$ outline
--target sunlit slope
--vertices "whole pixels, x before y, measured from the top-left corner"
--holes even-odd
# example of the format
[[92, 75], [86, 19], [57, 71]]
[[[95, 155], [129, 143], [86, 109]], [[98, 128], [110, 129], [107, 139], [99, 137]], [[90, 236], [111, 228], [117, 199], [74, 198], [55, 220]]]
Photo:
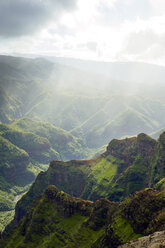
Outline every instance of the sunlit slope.
[[0, 217], [1, 215], [0, 228], [1, 230], [6, 226], [11, 219], [14, 213], [13, 211], [15, 207], [15, 205], [21, 194], [27, 191], [30, 185], [34, 180], [36, 176], [36, 171], [33, 167], [30, 161], [29, 155], [23, 150], [19, 148], [1, 136], [0, 137], [0, 176]]
[[162, 102], [150, 99], [141, 98], [136, 96], [137, 97], [131, 97], [113, 96], [111, 100], [107, 101], [107, 102], [103, 108], [77, 128], [72, 129], [71, 133], [75, 135], [79, 136], [83, 133], [88, 146], [91, 147], [98, 147], [108, 143], [108, 141], [114, 138], [120, 138], [124, 136], [132, 136], [142, 131], [146, 133], [150, 133], [154, 130], [157, 130], [159, 126], [164, 125], [164, 121], [163, 121], [160, 113], [165, 113], [165, 106]]
[[[62, 129], [58, 129], [52, 125], [48, 123], [39, 122], [28, 119], [23, 119], [15, 122], [9, 125], [0, 123], [0, 134], [1, 150], [0, 148], [1, 158], [0, 162], [1, 170], [1, 189], [5, 191], [11, 188], [15, 185], [20, 184], [22, 187], [34, 180], [36, 174], [42, 170], [46, 170], [51, 160], [65, 160], [71, 158], [76, 158], [85, 156], [85, 147], [79, 143], [79, 140], [68, 133]], [[26, 170], [32, 171], [27, 173]]]
[[47, 122], [36, 121], [31, 119], [25, 118], [23, 119], [17, 120], [10, 124], [11, 127], [14, 128], [21, 130], [25, 132], [30, 132], [36, 135], [37, 135], [43, 139], [47, 140], [52, 148], [53, 149], [58, 153], [57, 159], [61, 160], [80, 159], [86, 158], [88, 154], [88, 150], [87, 148], [81, 139], [75, 137], [68, 132], [60, 128], [58, 128], [51, 124]]
[[[119, 138], [126, 136], [135, 135], [140, 132], [151, 133], [165, 126], [165, 121], [163, 117], [165, 114], [165, 104], [164, 99], [161, 95], [163, 91], [161, 82], [157, 81], [151, 84], [142, 81], [138, 83], [133, 81], [118, 81], [114, 80], [114, 74], [110, 75], [98, 74], [98, 70], [85, 72], [82, 68], [75, 68], [57, 63], [54, 64], [43, 59], [29, 59], [0, 56], [0, 121], [10, 123], [14, 119], [26, 117], [37, 120], [49, 122], [72, 133], [75, 136], [82, 138], [87, 145], [93, 148], [97, 148], [108, 143], [113, 138]], [[163, 71], [163, 67], [151, 66], [159, 70]], [[136, 64], [134, 64], [134, 69], [136, 68]]]
[[8, 122], [14, 118], [19, 118], [25, 114], [28, 109], [31, 102], [36, 96], [41, 94], [45, 88], [44, 83], [46, 79], [47, 81], [48, 76], [51, 72], [53, 64], [44, 60], [33, 60], [29, 59], [19, 58], [8, 56], [0, 56], [0, 93], [2, 97], [1, 100], [0, 109], [1, 111], [0, 120], [4, 122]]
[[1, 217], [0, 226], [1, 230], [6, 225], [8, 218], [11, 215], [17, 201], [22, 193], [26, 192], [37, 175], [42, 170], [46, 170], [51, 160], [66, 160], [87, 157], [87, 149], [79, 140], [64, 130], [57, 128], [51, 124], [27, 119], [21, 119], [9, 124], [4, 124], [0, 123], [0, 173], [0, 213]]
[[0, 214], [1, 218], [0, 225], [0, 229], [3, 229], [10, 219], [10, 217], [13, 213], [14, 208], [16, 203], [22, 194], [27, 191], [37, 175], [41, 170], [46, 170], [50, 161], [55, 158], [58, 159], [59, 155], [55, 150], [51, 149], [50, 144], [48, 140], [32, 133], [28, 132], [23, 132], [20, 130], [12, 128], [10, 125], [0, 124], [0, 175]]
[[51, 162], [48, 170], [39, 174], [34, 183], [27, 194], [20, 200], [16, 206], [16, 212], [15, 219], [13, 223], [17, 223], [25, 214], [30, 203], [50, 185], [55, 185], [60, 189], [74, 196], [89, 200], [96, 200], [100, 198], [105, 197], [113, 201], [120, 201], [129, 195], [139, 190], [141, 190], [147, 187], [154, 187], [158, 189], [164, 189], [164, 181], [165, 175], [164, 170], [165, 160], [164, 156], [165, 146], [164, 147], [165, 139], [165, 133], [160, 136], [159, 141], [157, 141], [144, 134], [140, 134], [136, 137], [119, 140], [115, 139], [110, 142], [105, 153], [94, 159], [90, 160], [84, 160], [80, 161], [76, 160], [72, 160], [68, 162], [56, 161]]
[[160, 192], [149, 189], [138, 192], [132, 196], [128, 197], [125, 201], [118, 203], [111, 202], [105, 199], [100, 199], [95, 202], [83, 200], [78, 198], [72, 197], [62, 191], [60, 191], [53, 185], [47, 188], [45, 192], [30, 205], [28, 212], [17, 227], [10, 233], [2, 243], [1, 247], [10, 248], [28, 247], [43, 248], [63, 247], [70, 248], [79, 247], [85, 248], [92, 247], [115, 248], [119, 245], [151, 233], [162, 230], [165, 226], [164, 221], [165, 192]]

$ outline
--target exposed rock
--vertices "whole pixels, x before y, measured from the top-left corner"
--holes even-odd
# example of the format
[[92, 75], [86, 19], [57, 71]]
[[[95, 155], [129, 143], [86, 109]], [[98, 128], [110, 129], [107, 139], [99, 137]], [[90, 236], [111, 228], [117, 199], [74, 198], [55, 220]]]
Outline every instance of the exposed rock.
[[137, 239], [139, 240], [132, 241], [123, 245], [117, 247], [120, 248], [165, 248], [165, 231], [161, 231], [163, 232], [156, 232], [148, 236]]

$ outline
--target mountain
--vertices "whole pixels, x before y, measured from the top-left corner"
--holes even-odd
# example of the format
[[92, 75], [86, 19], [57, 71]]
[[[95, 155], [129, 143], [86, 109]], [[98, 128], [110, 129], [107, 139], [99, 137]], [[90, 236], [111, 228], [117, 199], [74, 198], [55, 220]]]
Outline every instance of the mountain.
[[13, 122], [10, 124], [6, 124], [0, 123], [0, 194], [0, 217], [1, 215], [0, 225], [1, 231], [12, 218], [15, 205], [18, 200], [28, 189], [40, 171], [46, 171], [51, 160], [66, 160], [79, 158], [83, 158], [87, 156], [87, 149], [80, 140], [73, 136], [71, 134], [48, 123], [36, 121], [25, 118]]
[[49, 186], [43, 194], [37, 198], [30, 206], [26, 215], [22, 220], [17, 228], [12, 231], [1, 244], [1, 248], [16, 248], [35, 247], [46, 248], [61, 247], [72, 248], [76, 247], [115, 248], [122, 244], [140, 237], [154, 232], [163, 230], [165, 227], [164, 217], [165, 213], [165, 191], [160, 192], [150, 189], [138, 192], [131, 196], [121, 203], [114, 203], [104, 199], [97, 200], [96, 202], [88, 201], [73, 197], [59, 190], [54, 186]]
[[22, 217], [26, 214], [28, 207], [36, 197], [43, 193], [49, 185], [54, 185], [65, 192], [70, 194], [75, 197], [81, 197], [82, 199], [94, 201], [101, 198], [106, 198], [112, 201], [121, 201], [131, 194], [148, 187], [152, 187], [160, 190], [165, 188], [165, 171], [164, 167], [165, 163], [165, 133], [163, 133], [157, 141], [144, 134], [140, 134], [136, 137], [128, 138], [121, 140], [114, 139], [109, 144], [105, 153], [91, 160], [72, 160], [67, 162], [59, 161], [52, 161], [47, 171], [39, 174], [27, 194], [26, 193], [16, 205], [14, 221], [7, 227], [6, 232], [14, 225], [18, 224]]
[[10, 222], [13, 216], [14, 212], [15, 205], [19, 198], [23, 193], [27, 191], [31, 184], [34, 180], [36, 176], [36, 170], [32, 167], [29, 156], [26, 152], [13, 144], [6, 139], [1, 136], [0, 137], [0, 192], [0, 217], [1, 215], [0, 226], [1, 230]]
[[165, 128], [160, 128], [162, 129], [159, 129], [156, 131], [150, 134], [151, 137], [156, 139], [159, 138], [160, 135], [164, 132], [165, 132]]
[[[43, 139], [47, 139], [50, 144], [50, 145], [55, 151], [57, 155], [58, 156], [54, 159], [64, 160], [64, 161], [72, 159], [82, 159], [88, 156], [88, 150], [87, 148], [81, 139], [79, 139], [68, 132], [67, 131], [57, 127], [47, 122], [43, 122], [34, 120], [27, 118], [22, 118], [24, 119], [20, 119], [13, 121], [10, 125], [13, 129], [18, 129], [24, 132], [30, 132], [41, 137]], [[42, 157], [40, 160], [43, 161]]]
[[110, 78], [119, 81], [131, 82], [142, 83], [155, 83], [155, 82], [164, 84], [165, 71], [165, 67], [153, 64], [151, 64], [140, 62], [108, 62], [100, 61], [84, 60], [62, 57], [51, 57], [47, 56], [46, 59], [52, 62], [58, 63], [62, 65], [69, 66], [86, 72], [90, 72], [94, 73], [96, 72], [101, 75], [105, 75]]
[[[67, 64], [63, 63], [59, 60], [55, 62], [51, 62], [43, 58], [30, 59], [6, 56], [0, 56], [0, 121], [7, 123], [11, 123], [14, 119], [27, 118], [50, 123], [69, 132], [75, 136], [82, 139], [88, 147], [97, 149], [108, 143], [111, 139], [125, 136], [129, 137], [141, 132], [149, 134], [165, 127], [165, 119], [161, 117], [165, 115], [165, 103], [163, 94], [164, 90], [162, 81], [152, 75], [152, 83], [148, 84], [153, 72], [157, 75], [159, 71], [161, 79], [164, 74], [164, 67], [134, 63], [97, 63], [92, 64], [93, 69], [86, 70], [84, 66], [76, 67], [74, 63]], [[105, 64], [107, 73], [100, 73], [98, 66], [103, 70]], [[148, 73], [149, 78], [143, 76], [143, 71]], [[123, 73], [118, 73], [125, 70], [126, 76], [122, 78]], [[133, 70], [133, 77], [129, 77], [131, 69]], [[119, 75], [120, 81], [114, 76]], [[147, 72], [151, 69], [152, 73]], [[76, 60], [78, 65], [79, 61]], [[113, 73], [113, 67], [115, 68]]]
[[[145, 133], [149, 130], [154, 130], [157, 126], [158, 124], [153, 120], [147, 116], [139, 112], [134, 109], [128, 107], [128, 108], [123, 111], [124, 112], [120, 112], [113, 118], [115, 119], [110, 119], [104, 123], [104, 125], [98, 127], [98, 122], [97, 125], [93, 125], [93, 128], [89, 129], [84, 132], [85, 134], [86, 140], [88, 147], [98, 147], [101, 145], [103, 145], [109, 141], [108, 139], [113, 139], [114, 137], [119, 138], [123, 137], [124, 136], [132, 136], [140, 132], [142, 127]], [[76, 135], [75, 131], [71, 131], [73, 132], [71, 133]]]
[[53, 65], [53, 63], [44, 61], [43, 59], [38, 60], [34, 60], [22, 58], [17, 58], [9, 56], [4, 56], [0, 55], [0, 95], [2, 96], [0, 104], [1, 115], [0, 116], [0, 121], [8, 123], [15, 118], [19, 118], [23, 116], [26, 112], [31, 101], [33, 99], [38, 95], [42, 93], [45, 87], [44, 83], [48, 76], [51, 72]]

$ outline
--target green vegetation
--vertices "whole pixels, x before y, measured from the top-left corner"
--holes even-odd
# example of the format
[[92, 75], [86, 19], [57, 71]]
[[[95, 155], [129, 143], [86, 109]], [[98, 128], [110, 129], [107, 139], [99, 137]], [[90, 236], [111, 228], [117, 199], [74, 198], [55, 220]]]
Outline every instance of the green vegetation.
[[[84, 160], [80, 161], [76, 160], [72, 160], [68, 162], [56, 161], [51, 162], [48, 170], [39, 174], [30, 190], [19, 202], [16, 207], [16, 211], [15, 222], [18, 222], [22, 216], [18, 216], [20, 212], [25, 214], [29, 205], [35, 197], [43, 193], [46, 188], [50, 185], [55, 185], [60, 189], [74, 196], [89, 200], [96, 200], [100, 198], [105, 197], [113, 201], [120, 201], [125, 199], [129, 195], [137, 191], [151, 186], [163, 189], [165, 175], [159, 162], [161, 157], [161, 164], [164, 164], [164, 150], [162, 150], [162, 136], [160, 141], [158, 142], [144, 134], [140, 134], [136, 137], [123, 139], [124, 140], [112, 140], [108, 146], [106, 152], [96, 158], [89, 160]], [[159, 181], [157, 181], [158, 175], [159, 177]]]
[[[40, 247], [47, 248], [47, 247], [52, 248], [57, 247], [74, 248], [78, 247], [83, 248], [98, 247], [105, 247], [115, 248], [120, 244], [133, 240], [150, 233], [161, 230], [164, 226], [163, 217], [165, 213], [164, 205], [165, 203], [165, 192], [162, 193], [149, 189], [139, 192], [128, 198], [123, 203], [113, 203], [105, 199], [100, 199], [95, 202], [87, 201], [73, 197], [59, 190], [54, 186], [49, 186], [44, 193], [31, 204], [26, 215], [22, 220], [17, 228], [13, 229], [9, 236], [3, 241], [1, 247], [10, 248]], [[157, 225], [153, 226], [156, 221]], [[139, 214], [143, 215], [140, 218]]]
[[81, 140], [75, 137], [68, 132], [62, 129], [58, 128], [51, 124], [46, 122], [36, 121], [26, 118], [15, 121], [10, 126], [15, 129], [20, 130], [24, 132], [33, 133], [33, 135], [37, 135], [38, 139], [40, 139], [40, 142], [42, 146], [47, 146], [45, 147], [51, 146], [58, 154], [58, 158], [62, 160], [78, 159], [82, 159], [88, 156], [88, 150]]
[[[72, 67], [56, 63], [55, 64], [42, 58], [32, 59], [4, 56], [0, 56], [0, 121], [7, 123], [11, 123], [14, 119], [27, 118], [48, 122], [60, 128], [67, 130], [75, 136], [82, 139], [85, 144], [91, 148], [99, 148], [108, 143], [111, 139], [131, 136], [141, 132], [151, 133], [163, 127], [165, 123], [162, 117], [165, 113], [164, 97], [159, 98], [164, 89], [163, 84], [154, 86], [144, 89], [144, 83], [142, 88], [138, 84], [136, 95], [129, 93], [135, 91], [130, 89], [133, 84], [114, 80], [108, 73], [108, 77], [104, 75], [98, 75], [100, 70], [91, 73], [83, 70], [76, 69]], [[95, 68], [99, 65], [95, 63]], [[129, 72], [127, 77], [130, 78]], [[107, 64], [106, 66], [112, 66]]]
[[2, 217], [1, 227], [11, 219], [11, 215], [5, 215], [4, 211], [13, 211], [16, 203], [14, 199], [24, 192], [28, 190], [31, 184], [40, 171], [44, 171], [48, 168], [48, 164], [53, 160], [67, 159], [72, 158], [82, 157], [86, 155], [85, 147], [80, 143], [78, 139], [74, 137], [64, 130], [56, 128], [52, 124], [31, 120], [26, 118], [15, 121], [10, 124], [4, 124], [0, 123], [0, 170], [1, 174], [0, 179], [0, 210], [8, 220], [4, 222]]
[[[116, 175], [118, 166], [118, 160], [117, 160], [113, 157], [110, 155], [107, 156], [98, 158], [96, 161], [91, 161], [90, 173], [88, 170], [87, 183], [87, 184], [82, 195], [83, 198], [90, 199], [96, 199], [99, 197], [108, 197], [108, 195], [109, 187], [113, 180]], [[85, 169], [84, 167], [84, 171], [85, 173]]]
[[15, 211], [13, 210], [9, 210], [11, 211], [1, 211], [0, 214], [0, 221], [1, 219], [0, 226], [0, 230], [3, 231], [5, 226], [6, 226], [13, 220]]
[[137, 239], [143, 235], [140, 234], [136, 234], [133, 229], [131, 225], [128, 220], [121, 217], [122, 216], [117, 216], [114, 220], [114, 224], [112, 226], [115, 231], [115, 234], [119, 237], [123, 244], [124, 243], [125, 243], [131, 240], [133, 240]]
[[164, 178], [160, 180], [155, 186], [156, 189], [159, 190], [165, 190], [165, 178]]
[[2, 229], [1, 230], [3, 229], [6, 224], [10, 221], [13, 216], [13, 212], [15, 205], [17, 201], [18, 196], [23, 192], [25, 192], [29, 189], [29, 185], [35, 178], [35, 174], [31, 167], [29, 155], [28, 156], [27, 152], [19, 148], [6, 139], [1, 136], [0, 137], [0, 175], [1, 173], [0, 180], [0, 212], [1, 218], [0, 225]]

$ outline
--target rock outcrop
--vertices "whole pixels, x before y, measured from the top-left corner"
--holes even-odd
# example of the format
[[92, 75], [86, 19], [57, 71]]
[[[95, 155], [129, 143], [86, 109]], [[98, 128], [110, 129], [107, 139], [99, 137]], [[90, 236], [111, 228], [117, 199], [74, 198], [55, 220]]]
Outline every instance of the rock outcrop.
[[160, 231], [162, 232], [156, 232], [146, 237], [139, 238], [138, 240], [134, 241], [132, 241], [123, 245], [117, 247], [120, 248], [165, 248], [165, 231]]

